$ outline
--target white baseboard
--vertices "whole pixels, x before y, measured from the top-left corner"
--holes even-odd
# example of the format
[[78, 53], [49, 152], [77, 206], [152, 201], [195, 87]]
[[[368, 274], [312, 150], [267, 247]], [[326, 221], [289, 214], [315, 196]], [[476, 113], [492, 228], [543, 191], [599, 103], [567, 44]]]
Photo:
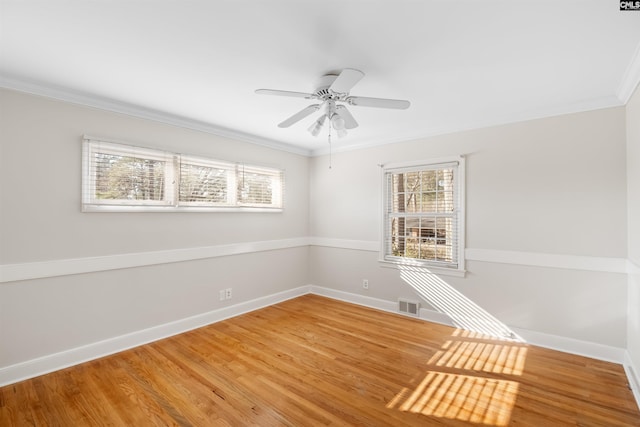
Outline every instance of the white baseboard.
[[[400, 314], [397, 309], [397, 302], [390, 301], [357, 294], [350, 293], [329, 288], [310, 285], [310, 293], [342, 301], [356, 304], [396, 314]], [[446, 315], [429, 309], [421, 308], [419, 319], [449, 326], [454, 326], [450, 318]]]
[[640, 375], [640, 367], [634, 365], [628, 351], [625, 351], [624, 357], [624, 361], [623, 365], [627, 376], [629, 381], [629, 385], [632, 391], [639, 409], [640, 407], [640, 377], [637, 375]]
[[[351, 293], [313, 285], [307, 285], [259, 298], [198, 315], [124, 335], [8, 366], [0, 369], [0, 387], [102, 357], [188, 331], [284, 301], [293, 298], [310, 293], [393, 313], [398, 313], [396, 302]], [[530, 344], [607, 361], [624, 364], [632, 383], [635, 395], [638, 402], [639, 380], [629, 372], [637, 372], [637, 368], [628, 369], [632, 365], [629, 358], [625, 359], [625, 350], [614, 347], [521, 329], [511, 328]], [[453, 326], [449, 317], [433, 310], [421, 308], [420, 313], [421, 320]]]
[[0, 387], [82, 363], [155, 341], [185, 332], [271, 305], [309, 293], [309, 285], [296, 288], [219, 309], [187, 318], [94, 343], [9, 366], [0, 369]]
[[[517, 328], [509, 327], [529, 344], [605, 361], [623, 364], [625, 349], [611, 346], [533, 331]], [[318, 286], [311, 285], [310, 289], [311, 293], [328, 297], [389, 312], [397, 313], [397, 304], [393, 302]], [[435, 311], [422, 308], [420, 312], [420, 319], [427, 321], [453, 326], [449, 317], [444, 314]]]
[[514, 327], [510, 327], [513, 331], [525, 340], [529, 344], [586, 357], [619, 364], [623, 363], [625, 350], [621, 348], [560, 336], [524, 329]]

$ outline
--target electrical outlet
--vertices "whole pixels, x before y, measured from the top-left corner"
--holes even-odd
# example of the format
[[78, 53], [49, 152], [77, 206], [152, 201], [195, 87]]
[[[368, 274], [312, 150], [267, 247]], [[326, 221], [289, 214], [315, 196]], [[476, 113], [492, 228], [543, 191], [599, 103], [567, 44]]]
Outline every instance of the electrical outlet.
[[364, 289], [369, 289], [369, 281], [367, 279], [363, 279], [362, 284], [362, 285]]
[[220, 301], [224, 301], [226, 298], [226, 294], [225, 290], [220, 290], [219, 293], [219, 299]]
[[231, 299], [232, 297], [232, 288], [227, 288], [225, 291], [225, 295], [226, 299]]

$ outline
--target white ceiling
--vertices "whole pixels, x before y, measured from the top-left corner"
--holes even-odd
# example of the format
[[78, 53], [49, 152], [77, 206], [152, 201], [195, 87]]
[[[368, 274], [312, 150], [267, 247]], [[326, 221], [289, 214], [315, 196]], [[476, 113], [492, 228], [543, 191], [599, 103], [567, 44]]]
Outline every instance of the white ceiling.
[[327, 72], [355, 67], [367, 75], [351, 90], [351, 95], [411, 100], [409, 110], [389, 110], [349, 106], [360, 126], [343, 139], [334, 138], [334, 150], [413, 139], [437, 134], [552, 115], [625, 104], [640, 79], [640, 12], [620, 11], [616, 0], [359, 0], [200, 0], [174, 1], [0, 0], [0, 85], [182, 125], [307, 154], [323, 153], [328, 146], [325, 132], [315, 139], [306, 130], [316, 114], [285, 130], [276, 125], [312, 102], [304, 99], [256, 95], [254, 89], [264, 88], [311, 92], [317, 79]]

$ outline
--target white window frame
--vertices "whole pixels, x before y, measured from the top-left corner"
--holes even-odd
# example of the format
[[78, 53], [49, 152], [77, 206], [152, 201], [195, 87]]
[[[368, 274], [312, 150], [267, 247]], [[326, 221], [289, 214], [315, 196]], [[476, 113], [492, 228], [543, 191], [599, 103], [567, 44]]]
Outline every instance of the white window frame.
[[[381, 170], [382, 196], [382, 223], [379, 261], [382, 266], [396, 268], [401, 268], [405, 266], [419, 267], [434, 273], [461, 277], [465, 277], [465, 222], [466, 218], [465, 205], [465, 156], [452, 156], [420, 161], [415, 161], [382, 165]], [[457, 266], [446, 266], [439, 262], [394, 256], [390, 254], [391, 245], [389, 232], [390, 228], [390, 217], [388, 209], [391, 195], [386, 176], [390, 174], [432, 169], [454, 164], [454, 195], [457, 199], [456, 221], [457, 225]]]
[[[161, 150], [140, 147], [124, 142], [92, 137], [85, 135], [83, 139], [82, 186], [82, 212], [174, 212], [178, 211], [193, 212], [282, 212], [284, 208], [284, 170], [266, 166], [241, 164], [202, 157], [168, 152]], [[96, 179], [95, 166], [92, 160], [98, 150], [111, 154], [165, 161], [164, 199], [160, 201], [140, 200], [113, 200], [96, 198]], [[227, 170], [227, 203], [183, 202], [179, 201], [180, 167], [182, 159], [186, 163]], [[240, 204], [237, 198], [238, 171], [244, 167], [249, 170], [261, 172], [271, 176], [273, 180], [272, 204]]]

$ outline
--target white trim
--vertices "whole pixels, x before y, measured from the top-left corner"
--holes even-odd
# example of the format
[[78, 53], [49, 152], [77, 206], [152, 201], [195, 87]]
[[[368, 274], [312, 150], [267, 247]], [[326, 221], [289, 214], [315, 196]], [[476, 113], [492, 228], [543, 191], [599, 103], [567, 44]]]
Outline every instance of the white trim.
[[[344, 145], [337, 145], [331, 148], [333, 153], [339, 153], [390, 145], [394, 144], [424, 142], [425, 139], [446, 135], [524, 122], [565, 115], [623, 106], [618, 96], [612, 95], [561, 105], [553, 105], [537, 109], [530, 110], [519, 113], [511, 113], [485, 120], [473, 122], [469, 122], [451, 126], [434, 127], [419, 134], [407, 134], [394, 138], [387, 138], [383, 141], [374, 141]], [[329, 148], [326, 144], [310, 151], [310, 157], [317, 157], [329, 154]]]
[[[357, 240], [317, 237], [312, 236], [277, 240], [236, 243], [202, 247], [133, 253], [115, 255], [43, 261], [0, 265], [0, 283], [103, 271], [227, 256], [308, 246], [314, 246], [373, 252], [379, 253], [379, 243], [375, 241]], [[622, 258], [609, 258], [492, 250], [484, 249], [465, 249], [466, 260], [531, 266], [617, 273], [631, 273], [640, 269], [633, 261]], [[435, 273], [451, 274], [453, 271], [439, 271]]]
[[406, 261], [400, 262], [390, 261], [382, 259], [379, 259], [378, 262], [381, 267], [388, 268], [394, 268], [400, 270], [407, 267], [420, 269], [432, 274], [459, 277], [465, 277], [467, 272], [466, 270], [433, 266], [432, 265], [426, 266], [421, 263], [413, 263]]
[[302, 286], [297, 288], [258, 298], [205, 313], [112, 338], [12, 365], [0, 369], [0, 386], [6, 385], [106, 356], [135, 347], [185, 332], [275, 304], [309, 293], [309, 286]]
[[422, 169], [429, 169], [432, 165], [434, 168], [441, 167], [445, 167], [448, 165], [458, 165], [465, 160], [463, 155], [456, 155], [455, 156], [451, 156], [422, 160], [415, 160], [400, 162], [396, 162], [385, 164], [378, 164], [385, 171], [392, 171], [417, 168]]
[[189, 213], [218, 213], [222, 212], [227, 213], [281, 213], [285, 210], [283, 208], [269, 207], [238, 206], [226, 207], [222, 206], [210, 207], [186, 205], [176, 206], [170, 204], [166, 205], [140, 205], [136, 206], [128, 205], [119, 205], [115, 204], [111, 205], [103, 204], [87, 204], [82, 206], [82, 212], [87, 213], [102, 212], [135, 213], [139, 212], [152, 213], [174, 213], [178, 212]]
[[627, 67], [616, 92], [617, 96], [623, 104], [627, 104], [634, 92], [640, 81], [640, 43], [639, 43], [633, 56]]
[[[529, 344], [560, 351], [616, 363], [623, 363], [625, 349], [586, 341], [517, 328], [506, 325]], [[310, 285], [310, 293], [364, 306], [398, 314], [397, 303], [323, 287]], [[448, 316], [437, 311], [421, 308], [419, 319], [455, 327]]]
[[345, 249], [378, 252], [379, 250], [379, 243], [376, 241], [372, 241], [354, 240], [333, 238], [317, 237], [309, 237], [309, 244], [313, 246], [318, 246]]
[[623, 365], [625, 370], [625, 372], [629, 381], [629, 385], [631, 389], [637, 404], [640, 409], [640, 367], [634, 365], [631, 358], [630, 354], [625, 350], [624, 357], [624, 361]]
[[498, 250], [471, 248], [465, 249], [465, 257], [467, 261], [475, 261], [532, 266], [554, 268], [572, 269], [590, 271], [596, 271], [614, 273], [627, 273], [627, 260], [624, 258], [613, 258], [570, 255]]
[[202, 132], [263, 146], [278, 150], [305, 156], [310, 156], [312, 151], [300, 147], [242, 132], [217, 126], [199, 121], [123, 102], [94, 95], [71, 90], [67, 88], [56, 87], [5, 75], [0, 75], [0, 87], [55, 99], [67, 102], [131, 116]]
[[596, 359], [614, 363], [623, 364], [625, 348], [616, 347], [567, 337], [544, 333], [536, 331], [509, 326], [510, 329], [525, 340], [529, 344], [564, 352]]
[[288, 239], [239, 243], [202, 247], [122, 254], [116, 255], [56, 260], [14, 264], [0, 265], [0, 283], [7, 282], [103, 271], [202, 259], [300, 247], [309, 246], [309, 239], [305, 237]]
[[[362, 295], [355, 294], [334, 289], [312, 285], [310, 285], [310, 293], [342, 301], [401, 315], [406, 315], [397, 311], [398, 305], [397, 301], [389, 301]], [[423, 320], [446, 325], [453, 326], [453, 324], [448, 316], [439, 312], [421, 307], [419, 318]], [[410, 316], [408, 317], [416, 318], [416, 316]]]

